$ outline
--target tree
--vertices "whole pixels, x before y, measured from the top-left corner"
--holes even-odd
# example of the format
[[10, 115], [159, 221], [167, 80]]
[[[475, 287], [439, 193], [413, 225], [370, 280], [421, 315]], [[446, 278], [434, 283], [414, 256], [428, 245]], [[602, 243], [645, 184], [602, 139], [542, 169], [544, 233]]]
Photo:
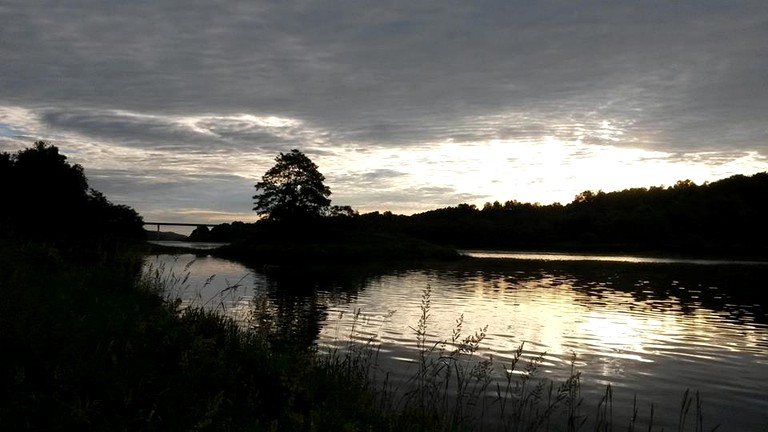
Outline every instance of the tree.
[[200, 225], [195, 228], [189, 236], [189, 239], [193, 241], [209, 241], [211, 233], [209, 227], [204, 225]]
[[257, 193], [253, 197], [255, 201], [254, 211], [275, 221], [291, 221], [311, 219], [327, 214], [330, 207], [330, 189], [324, 185], [324, 176], [318, 171], [318, 167], [306, 155], [294, 148], [290, 153], [281, 153], [275, 159], [277, 163], [262, 176], [262, 181], [256, 184]]
[[12, 155], [3, 155], [3, 175], [7, 190], [3, 192], [3, 199], [8, 219], [3, 228], [4, 234], [11, 234], [23, 237], [39, 237], [48, 239], [59, 236], [74, 226], [79, 220], [79, 211], [88, 200], [88, 184], [81, 165], [67, 163], [66, 156], [59, 153], [58, 148], [38, 140], [32, 147], [24, 149]]
[[90, 188], [82, 166], [68, 163], [65, 155], [60, 154], [57, 147], [38, 140], [33, 146], [13, 154], [0, 153], [0, 198], [3, 210], [0, 220], [0, 237], [16, 238], [23, 240], [39, 240], [72, 245], [87, 238], [103, 240], [107, 237], [140, 237], [144, 234], [142, 218], [131, 207], [110, 203], [103, 194]]

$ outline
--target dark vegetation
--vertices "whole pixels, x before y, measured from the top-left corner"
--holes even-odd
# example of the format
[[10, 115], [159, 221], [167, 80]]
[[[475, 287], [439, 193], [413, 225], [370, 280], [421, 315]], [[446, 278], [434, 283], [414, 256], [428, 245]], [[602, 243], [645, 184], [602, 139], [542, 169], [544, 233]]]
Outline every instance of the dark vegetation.
[[[307, 265], [324, 263], [345, 264], [367, 261], [391, 261], [445, 259], [456, 259], [460, 257], [454, 248], [434, 244], [402, 233], [392, 232], [379, 232], [362, 229], [352, 220], [338, 218], [317, 219], [300, 225], [288, 225], [278, 222], [262, 221], [246, 228], [245, 235], [238, 233], [232, 243], [217, 250], [217, 254], [241, 260], [246, 262]], [[216, 235], [218, 226], [212, 230], [212, 237]]]
[[32, 147], [13, 154], [0, 153], [0, 187], [2, 191], [2, 210], [0, 214], [0, 238], [22, 242], [36, 242], [50, 245], [69, 256], [89, 260], [115, 253], [115, 248], [125, 240], [144, 238], [143, 220], [136, 211], [127, 206], [113, 204], [101, 193], [89, 187], [83, 169], [80, 165], [67, 163], [66, 156], [59, 154], [57, 147], [38, 141]]
[[732, 256], [768, 256], [768, 226], [764, 223], [768, 209], [768, 173], [760, 173], [749, 177], [739, 175], [715, 182], [698, 186], [689, 181], [681, 181], [670, 187], [635, 188], [611, 193], [585, 191], [577, 196], [573, 202], [564, 206], [558, 204], [543, 206], [512, 201], [488, 203], [481, 209], [466, 205], [436, 210], [405, 218], [383, 215], [367, 215], [373, 222], [392, 227], [402, 226], [406, 233], [431, 241], [447, 242], [461, 248], [600, 250], [609, 252], [630, 251], [699, 255]]
[[22, 245], [0, 243], [0, 347], [0, 430], [311, 430], [359, 429], [359, 425], [386, 425], [364, 380], [325, 365], [308, 350], [272, 349], [269, 335], [248, 332], [218, 313], [196, 309], [182, 309], [178, 303], [163, 300], [157, 291], [163, 288], [146, 279], [138, 279], [141, 260], [127, 256], [113, 258], [97, 266], [63, 259], [55, 249], [37, 244]]
[[293, 222], [298, 222], [323, 216], [330, 207], [330, 188], [323, 183], [326, 178], [318, 171], [318, 167], [308, 157], [295, 149], [288, 153], [280, 153], [276, 158], [276, 164], [263, 175], [262, 180], [255, 185], [257, 192], [254, 196], [255, 202], [254, 211], [272, 221]]
[[[315, 206], [316, 212], [302, 211], [304, 218], [292, 218], [290, 224], [282, 217], [269, 217], [254, 224], [234, 223], [221, 225], [191, 239], [240, 243], [229, 249], [256, 256], [281, 256], [275, 244], [287, 242], [295, 253], [308, 257], [322, 257], [320, 252], [337, 253], [349, 248], [349, 255], [364, 258], [380, 259], [384, 257], [417, 258], [426, 256], [447, 257], [437, 245], [468, 249], [591, 251], [612, 253], [623, 252], [702, 256], [768, 258], [768, 225], [764, 222], [768, 211], [768, 172], [750, 176], [737, 175], [720, 181], [698, 185], [686, 180], [669, 187], [634, 188], [617, 192], [582, 192], [569, 204], [539, 205], [514, 201], [486, 203], [481, 209], [467, 203], [408, 216], [396, 215], [389, 212], [360, 214], [347, 207], [333, 209], [325, 194], [323, 206]], [[257, 210], [266, 208], [257, 194]], [[293, 196], [298, 186], [285, 189]], [[411, 257], [407, 251], [420, 250]], [[298, 201], [288, 198], [283, 204]], [[308, 245], [305, 251], [300, 250], [303, 243]], [[290, 213], [280, 209], [279, 214]], [[397, 248], [398, 242], [406, 246]]]
[[358, 425], [387, 424], [374, 404], [365, 380], [322, 362], [307, 349], [272, 349], [269, 335], [247, 331], [217, 313], [191, 308], [182, 309], [178, 302], [165, 300], [161, 295], [162, 281], [142, 275], [142, 236], [141, 218], [129, 207], [112, 205], [103, 195], [89, 188], [82, 167], [69, 164], [56, 147], [41, 142], [14, 155], [0, 154], [4, 202], [0, 232], [0, 422], [0, 430], [330, 430], [359, 429]]
[[313, 162], [297, 149], [277, 156], [275, 165], [264, 174], [261, 181], [255, 185], [257, 192], [254, 196], [254, 210], [264, 218], [253, 225], [238, 223], [220, 225], [210, 230], [199, 227], [189, 236], [192, 240], [233, 242], [218, 250], [218, 254], [250, 262], [313, 264], [329, 262], [344, 263], [367, 261], [382, 261], [424, 259], [454, 259], [460, 256], [451, 247], [439, 246], [401, 232], [373, 230], [361, 225], [359, 215], [348, 206], [331, 206], [331, 191], [324, 183], [324, 177]]
[[[187, 241], [191, 237], [197, 239], [194, 241], [206, 241], [202, 239], [208, 235], [201, 235], [193, 231], [193, 236], [188, 236], [174, 232], [166, 231], [146, 230], [145, 236], [148, 240], [163, 241]], [[206, 232], [208, 228], [204, 226], [200, 228], [205, 228]]]

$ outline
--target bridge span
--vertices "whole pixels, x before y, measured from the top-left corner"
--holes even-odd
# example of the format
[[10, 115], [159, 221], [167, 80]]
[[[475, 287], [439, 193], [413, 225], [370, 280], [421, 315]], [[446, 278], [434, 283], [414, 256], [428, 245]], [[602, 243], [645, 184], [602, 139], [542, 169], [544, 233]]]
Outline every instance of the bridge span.
[[185, 223], [170, 222], [143, 222], [144, 225], [153, 225], [158, 227], [158, 231], [160, 226], [189, 226], [196, 227], [200, 226], [213, 227], [220, 225], [220, 224], [193, 223], [183, 222]]
[[193, 227], [197, 227], [204, 226], [210, 228], [220, 225], [220, 224], [197, 223], [179, 222], [162, 222], [146, 221], [142, 224], [145, 226], [157, 226], [156, 230], [159, 236], [161, 226], [176, 226]]

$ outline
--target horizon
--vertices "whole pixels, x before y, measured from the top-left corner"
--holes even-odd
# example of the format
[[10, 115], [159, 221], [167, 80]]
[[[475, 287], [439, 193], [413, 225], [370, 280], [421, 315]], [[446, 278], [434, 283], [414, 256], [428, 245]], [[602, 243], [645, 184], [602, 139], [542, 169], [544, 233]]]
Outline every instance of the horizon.
[[[189, 236], [194, 229], [202, 225], [212, 226], [213, 224], [201, 222], [197, 223], [192, 221], [179, 223], [169, 223], [169, 221], [144, 221], [145, 229], [149, 232], [157, 232], [157, 230], [149, 229], [145, 227], [159, 224], [180, 227], [184, 228], [165, 231], [159, 231], [165, 233], [180, 234]], [[503, 205], [507, 202], [515, 200], [497, 200], [493, 202], [488, 201], [480, 205], [465, 203], [458, 203], [441, 207], [424, 210], [417, 213], [406, 214], [391, 212], [396, 216], [414, 216], [432, 211], [458, 207], [462, 205], [469, 205], [474, 206], [476, 210], [483, 210], [485, 205], [498, 203]], [[659, 188], [666, 190], [673, 188], [675, 184], [666, 185], [643, 186], [637, 186], [615, 191], [591, 190], [589, 191], [598, 194], [602, 193], [609, 194], [626, 192], [624, 191], [643, 189], [641, 190], [649, 191], [654, 188]], [[735, 174], [726, 178], [713, 181], [712, 182], [706, 181], [700, 184], [693, 182], [693, 186], [702, 187], [738, 176], [751, 177], [760, 174], [768, 174], [767, 170], [749, 175]], [[576, 203], [576, 195], [572, 201], [563, 203], [557, 202], [546, 204], [542, 204], [539, 202], [525, 202], [517, 201], [516, 204], [540, 206], [545, 207], [557, 205], [566, 206]], [[257, 222], [262, 218], [254, 221], [250, 221], [234, 220], [220, 222], [216, 224], [223, 224], [242, 223], [251, 224]], [[360, 216], [376, 213], [386, 213], [387, 211], [372, 210], [367, 212], [359, 212]], [[690, 179], [682, 179], [678, 181], [686, 181]]]

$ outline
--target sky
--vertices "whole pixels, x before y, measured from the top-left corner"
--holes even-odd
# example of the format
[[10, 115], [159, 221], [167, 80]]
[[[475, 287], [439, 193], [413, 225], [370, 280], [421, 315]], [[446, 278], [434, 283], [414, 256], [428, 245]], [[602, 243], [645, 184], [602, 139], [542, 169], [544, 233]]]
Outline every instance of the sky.
[[647, 0], [354, 1], [350, 0], [209, 1], [191, 0], [5, 0], [0, 3], [0, 152], [15, 152], [41, 139], [57, 146], [70, 162], [83, 165], [91, 186], [115, 202], [132, 206], [149, 221], [214, 223], [257, 220], [253, 208], [254, 186], [280, 153], [299, 148], [317, 164], [332, 192], [333, 205], [349, 205], [361, 212], [377, 211], [411, 214], [442, 207], [509, 200], [567, 204], [582, 190], [614, 191], [634, 187], [669, 186], [684, 178], [700, 183], [768, 171], [768, 2], [761, 0]]

